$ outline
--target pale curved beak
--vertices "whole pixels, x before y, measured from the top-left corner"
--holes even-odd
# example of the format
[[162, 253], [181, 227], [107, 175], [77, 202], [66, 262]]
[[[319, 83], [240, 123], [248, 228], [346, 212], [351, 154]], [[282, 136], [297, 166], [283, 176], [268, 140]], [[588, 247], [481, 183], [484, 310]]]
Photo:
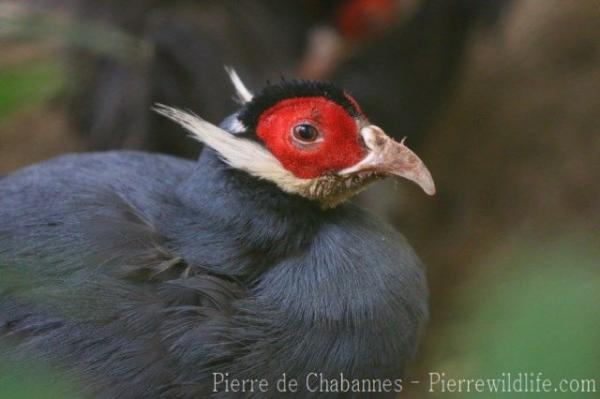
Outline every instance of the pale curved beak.
[[369, 151], [366, 157], [355, 165], [340, 171], [339, 174], [344, 175], [362, 172], [369, 172], [382, 173], [402, 177], [414, 182], [421, 187], [426, 194], [430, 195], [434, 195], [436, 191], [434, 182], [430, 172], [418, 156], [401, 142], [397, 142], [385, 134], [382, 129], [374, 125], [370, 125], [362, 128], [360, 133]]

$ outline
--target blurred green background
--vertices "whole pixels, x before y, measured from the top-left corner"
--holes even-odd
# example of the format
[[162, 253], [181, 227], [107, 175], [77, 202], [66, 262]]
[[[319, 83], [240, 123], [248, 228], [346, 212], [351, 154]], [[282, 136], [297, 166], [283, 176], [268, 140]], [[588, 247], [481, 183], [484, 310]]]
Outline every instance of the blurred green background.
[[[493, 31], [480, 29], [468, 39], [460, 73], [434, 119], [419, 152], [437, 181], [439, 195], [431, 200], [404, 186], [385, 184], [376, 187], [377, 198], [367, 193], [360, 201], [382, 215], [407, 236], [427, 264], [431, 290], [431, 318], [421, 349], [408, 377], [422, 383], [408, 387], [408, 398], [440, 397], [571, 398], [598, 397], [599, 385], [594, 393], [478, 394], [427, 392], [428, 372], [439, 371], [452, 378], [497, 378], [503, 373], [539, 373], [557, 382], [561, 379], [594, 379], [600, 385], [600, 177], [600, 4], [594, 0], [573, 2], [526, 0], [511, 2]], [[42, 34], [20, 34], [14, 27], [16, 2], [0, 2], [0, 175], [62, 153], [87, 150], [91, 147], [73, 124], [66, 105], [75, 79], [72, 66], [65, 63], [64, 35], [42, 30]], [[0, 358], [0, 398], [77, 398], [77, 390], [43, 366], [3, 364]], [[59, 6], [44, 10], [53, 18], [67, 14]], [[227, 100], [231, 92], [217, 93]]]
[[0, 365], [0, 397], [4, 399], [70, 399], [83, 398], [78, 393], [75, 387], [65, 382], [65, 378], [52, 372], [52, 368], [38, 364], [23, 364], [19, 365], [17, 370], [14, 364], [6, 365]]

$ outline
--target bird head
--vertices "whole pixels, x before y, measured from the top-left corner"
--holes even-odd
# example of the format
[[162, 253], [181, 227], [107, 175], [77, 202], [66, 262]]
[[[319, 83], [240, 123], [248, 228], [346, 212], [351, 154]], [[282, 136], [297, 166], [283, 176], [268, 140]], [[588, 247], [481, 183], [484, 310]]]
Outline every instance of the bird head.
[[298, 195], [318, 202], [324, 207], [334, 207], [365, 188], [370, 182], [390, 176], [402, 177], [414, 182], [430, 195], [435, 194], [435, 186], [430, 173], [418, 156], [401, 142], [397, 142], [385, 134], [381, 128], [370, 123], [355, 100], [346, 92], [329, 83], [310, 81], [283, 81], [279, 84], [269, 85], [255, 96], [246, 88], [234, 70], [227, 69], [243, 107], [227, 121], [221, 129], [193, 114], [159, 104], [154, 110], [183, 125], [197, 139], [213, 149], [230, 167], [244, 171], [255, 177], [272, 182], [285, 192]]

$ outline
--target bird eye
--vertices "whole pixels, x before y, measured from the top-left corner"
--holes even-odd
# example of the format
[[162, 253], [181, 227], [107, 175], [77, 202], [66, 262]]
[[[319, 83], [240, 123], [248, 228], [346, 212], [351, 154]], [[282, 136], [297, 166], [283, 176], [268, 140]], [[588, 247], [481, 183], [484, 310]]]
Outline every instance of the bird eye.
[[297, 140], [303, 143], [312, 143], [316, 141], [319, 137], [319, 133], [317, 129], [313, 126], [309, 124], [304, 123], [297, 125], [293, 128], [293, 137]]

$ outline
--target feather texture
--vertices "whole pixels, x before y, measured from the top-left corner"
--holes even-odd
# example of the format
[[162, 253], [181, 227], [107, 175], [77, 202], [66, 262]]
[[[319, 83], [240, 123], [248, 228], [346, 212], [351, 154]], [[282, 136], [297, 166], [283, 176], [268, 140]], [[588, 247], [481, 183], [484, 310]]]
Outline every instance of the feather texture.
[[[315, 370], [332, 379], [341, 372], [351, 378], [398, 378], [413, 355], [426, 314], [426, 292], [422, 267], [403, 237], [367, 213], [349, 204], [326, 211], [304, 198], [284, 193], [273, 184], [227, 166], [215, 151], [206, 150], [197, 164], [164, 156], [126, 152], [66, 156], [25, 169], [3, 178], [0, 187], [0, 269], [0, 350], [4, 359], [48, 359], [93, 397], [221, 398], [237, 396], [212, 389], [213, 372], [227, 372], [238, 378], [266, 378], [273, 386], [282, 373], [300, 381]], [[393, 397], [383, 393], [371, 396]]]

